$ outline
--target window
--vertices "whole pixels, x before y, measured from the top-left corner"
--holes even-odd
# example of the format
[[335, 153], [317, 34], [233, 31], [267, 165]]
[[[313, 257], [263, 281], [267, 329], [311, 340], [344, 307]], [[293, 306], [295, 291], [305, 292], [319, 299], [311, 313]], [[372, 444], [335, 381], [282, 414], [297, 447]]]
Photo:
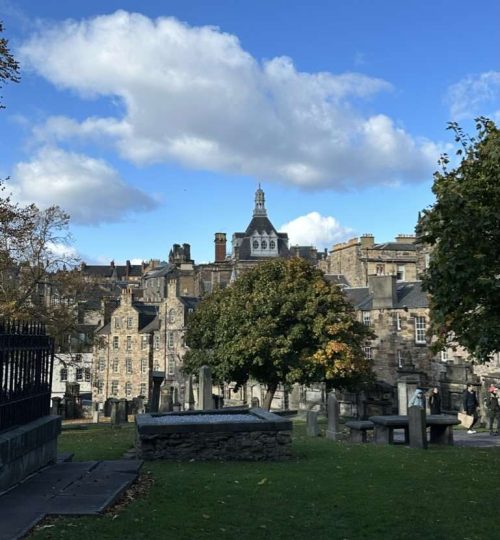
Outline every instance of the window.
[[377, 276], [381, 276], [385, 275], [385, 265], [383, 264], [377, 264], [376, 267], [376, 274]]
[[154, 339], [154, 346], [155, 350], [159, 350], [160, 348], [160, 338], [159, 334], [155, 334]]
[[81, 368], [77, 368], [76, 371], [76, 381], [82, 381], [83, 379], [83, 369]]
[[169, 311], [168, 319], [170, 323], [176, 322], [175, 321], [175, 309], [171, 308]]
[[114, 373], [118, 373], [119, 363], [119, 361], [116, 357], [112, 362], [112, 370]]
[[442, 362], [446, 362], [449, 360], [448, 351], [449, 350], [445, 349], [444, 350], [440, 352], [440, 359]]
[[401, 329], [401, 317], [399, 312], [396, 312], [394, 315], [394, 326], [396, 331], [400, 331]]
[[120, 327], [120, 321], [119, 317], [115, 317], [114, 320], [114, 325], [115, 329], [119, 329]]
[[364, 353], [367, 360], [372, 360], [372, 348], [368, 346], [363, 348]]
[[148, 359], [146, 358], [141, 358], [141, 371], [142, 373], [146, 373], [147, 372], [148, 364]]
[[362, 321], [364, 325], [369, 326], [370, 326], [371, 322], [371, 315], [369, 311], [363, 311], [362, 314]]
[[61, 368], [60, 371], [60, 381], [63, 382], [64, 382], [68, 380], [68, 369], [66, 368]]
[[256, 240], [254, 240], [252, 244], [254, 250], [255, 249], [257, 250], [259, 247], [259, 242]]
[[119, 385], [118, 387], [118, 382], [117, 380], [113, 380], [111, 384], [111, 393], [113, 396], [117, 396], [118, 395], [118, 391]]
[[128, 317], [127, 320], [127, 328], [133, 328], [133, 317]]
[[104, 382], [102, 380], [98, 380], [96, 386], [99, 394], [103, 394], [104, 388]]
[[397, 363], [399, 368], [403, 367], [403, 359], [402, 352], [403, 351], [399, 350], [397, 352]]
[[424, 256], [424, 268], [427, 269], [429, 268], [430, 262], [430, 255], [431, 254], [427, 253]]
[[146, 397], [147, 393], [146, 383], [141, 383], [140, 386], [140, 395], [144, 397]]
[[132, 358], [126, 358], [125, 362], [126, 364], [126, 372], [129, 374], [133, 373], [132, 372]]
[[149, 336], [147, 335], [143, 335], [141, 339], [141, 349], [144, 350], [148, 349], [149, 347]]
[[118, 349], [119, 347], [119, 338], [118, 336], [114, 336], [113, 339], [113, 349]]
[[132, 338], [131, 336], [127, 336], [126, 339], [126, 350], [128, 351], [132, 350]]
[[175, 356], [173, 355], [168, 355], [168, 365], [167, 367], [168, 371], [168, 375], [173, 376], [175, 372]]
[[261, 245], [261, 249], [267, 249], [267, 242], [266, 240], [262, 240]]
[[86, 383], [91, 381], [91, 372], [90, 368], [85, 368], [84, 371], [84, 375]]
[[275, 250], [276, 248], [276, 242], [274, 240], [270, 240], [269, 244], [269, 248], [272, 250]]
[[404, 281], [405, 279], [405, 266], [403, 265], [398, 265], [397, 268], [397, 272], [396, 276], [398, 281]]
[[168, 348], [174, 348], [174, 333], [172, 332], [168, 332]]
[[415, 319], [415, 344], [426, 344], [426, 321], [425, 317], [421, 316], [417, 316]]
[[125, 385], [125, 394], [128, 398], [129, 397], [132, 395], [132, 383], [128, 381], [127, 381]]
[[98, 362], [98, 370], [102, 372], [105, 371], [105, 358], [103, 357], [99, 357]]

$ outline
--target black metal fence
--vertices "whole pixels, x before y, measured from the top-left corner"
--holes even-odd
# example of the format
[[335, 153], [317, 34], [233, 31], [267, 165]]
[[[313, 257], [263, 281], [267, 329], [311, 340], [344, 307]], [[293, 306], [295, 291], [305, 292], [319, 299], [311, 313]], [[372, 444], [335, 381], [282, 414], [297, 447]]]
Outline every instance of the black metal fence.
[[46, 335], [45, 329], [42, 324], [0, 320], [0, 431], [25, 424], [50, 413], [50, 400], [54, 351], [53, 339]]

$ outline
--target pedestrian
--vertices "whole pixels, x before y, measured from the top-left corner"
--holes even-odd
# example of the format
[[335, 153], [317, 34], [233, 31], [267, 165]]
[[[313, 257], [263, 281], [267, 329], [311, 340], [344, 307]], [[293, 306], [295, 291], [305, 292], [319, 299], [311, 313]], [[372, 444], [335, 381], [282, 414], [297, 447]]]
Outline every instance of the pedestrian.
[[441, 395], [438, 387], [433, 387], [429, 398], [430, 414], [433, 415], [437, 415], [441, 414]]
[[[485, 400], [485, 404], [489, 421], [489, 429], [490, 435], [499, 435], [500, 419], [500, 408], [498, 391], [496, 387], [490, 386], [488, 395]], [[496, 419], [496, 430], [497, 431], [493, 432], [493, 426]]]
[[476, 431], [472, 429], [476, 423], [478, 419], [477, 408], [479, 404], [476, 393], [473, 388], [473, 385], [469, 383], [466, 387], [466, 389], [463, 394], [463, 407], [466, 414], [473, 417], [472, 423], [469, 427], [467, 433], [472, 434], [476, 433]]
[[419, 388], [417, 388], [409, 403], [409, 407], [414, 406], [425, 408], [425, 398], [423, 390]]

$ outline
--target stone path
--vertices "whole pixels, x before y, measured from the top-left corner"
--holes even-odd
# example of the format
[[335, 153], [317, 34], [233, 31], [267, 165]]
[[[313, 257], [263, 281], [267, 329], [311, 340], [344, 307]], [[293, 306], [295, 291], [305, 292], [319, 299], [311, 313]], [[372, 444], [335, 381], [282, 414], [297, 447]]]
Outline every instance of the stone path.
[[[453, 429], [454, 446], [467, 447], [474, 447], [485, 448], [500, 447], [500, 436], [491, 436], [488, 431], [480, 431], [474, 434], [468, 434], [466, 430], [462, 429]], [[394, 430], [394, 441], [398, 443], [404, 443], [404, 437], [403, 430]]]
[[114, 461], [64, 462], [53, 465], [34, 475], [14, 488], [0, 496], [0, 540], [13, 540], [20, 539], [46, 515], [94, 515], [100, 513], [120, 496], [137, 477], [143, 462], [138, 460], [118, 460]]

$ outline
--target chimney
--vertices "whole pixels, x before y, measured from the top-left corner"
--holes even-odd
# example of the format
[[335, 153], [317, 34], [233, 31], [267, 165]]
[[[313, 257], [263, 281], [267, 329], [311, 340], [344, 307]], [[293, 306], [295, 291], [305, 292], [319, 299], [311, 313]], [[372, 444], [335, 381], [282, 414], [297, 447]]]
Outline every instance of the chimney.
[[190, 244], [186, 243], [184, 243], [182, 244], [183, 248], [184, 262], [188, 262], [191, 260], [190, 251]]
[[215, 262], [224, 262], [226, 258], [226, 233], [215, 233], [215, 241], [214, 239], [215, 247]]
[[374, 246], [375, 240], [373, 235], [371, 234], [365, 234], [361, 236], [360, 241], [360, 245], [362, 249], [366, 249], [371, 248]]
[[395, 241], [398, 243], [405, 244], [411, 244], [415, 243], [416, 238], [415, 235], [411, 234], [399, 234], [395, 237]]
[[396, 276], [389, 275], [383, 276], [370, 275], [368, 278], [368, 283], [369, 291], [373, 296], [373, 304], [372, 302], [373, 309], [387, 309], [394, 308], [397, 304], [397, 285]]

